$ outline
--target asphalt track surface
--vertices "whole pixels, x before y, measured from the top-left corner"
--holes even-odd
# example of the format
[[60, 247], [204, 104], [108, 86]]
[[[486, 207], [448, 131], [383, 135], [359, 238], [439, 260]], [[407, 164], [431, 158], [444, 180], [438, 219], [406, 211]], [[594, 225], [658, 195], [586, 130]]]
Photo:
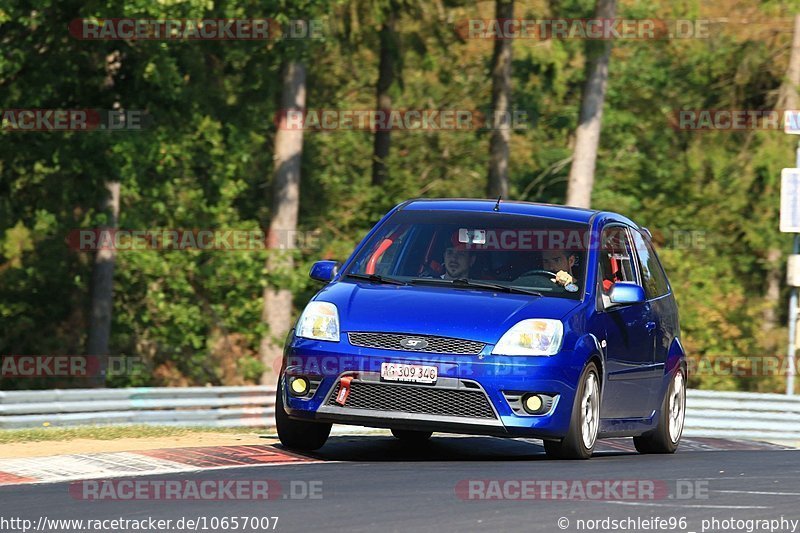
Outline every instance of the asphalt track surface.
[[[68, 483], [10, 486], [0, 487], [0, 517], [22, 517], [37, 521], [39, 517], [88, 519], [147, 518], [178, 520], [182, 517], [279, 516], [276, 531], [571, 531], [702, 531], [702, 520], [800, 519], [800, 451], [753, 445], [734, 441], [711, 448], [690, 440], [674, 455], [640, 455], [630, 450], [630, 439], [615, 441], [587, 461], [557, 461], [547, 459], [538, 441], [436, 435], [430, 442], [412, 448], [386, 436], [336, 436], [311, 458], [323, 461], [275, 466], [260, 466], [135, 478], [141, 479], [220, 480], [278, 480], [282, 487], [305, 482], [322, 486], [320, 499], [283, 498], [265, 501], [83, 501], [70, 495]], [[582, 480], [644, 480], [660, 487], [655, 497], [617, 497], [612, 494], [610, 501], [537, 498], [519, 499], [513, 490], [505, 500], [468, 500], [464, 488], [469, 480], [508, 480], [569, 481], [572, 488]], [[629, 523], [614, 529], [609, 523], [580, 528], [580, 521], [631, 518], [685, 519], [687, 523], [637, 525]], [[720, 522], [720, 526], [705, 531], [745, 531]], [[490, 486], [487, 482], [473, 497], [488, 494]], [[207, 531], [224, 531], [220, 526]]]

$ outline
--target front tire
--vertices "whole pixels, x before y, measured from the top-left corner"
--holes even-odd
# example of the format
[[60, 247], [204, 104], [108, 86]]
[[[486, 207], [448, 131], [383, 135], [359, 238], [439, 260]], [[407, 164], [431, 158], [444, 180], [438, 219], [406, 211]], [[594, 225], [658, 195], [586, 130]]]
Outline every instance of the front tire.
[[683, 430], [685, 414], [686, 384], [683, 369], [679, 368], [675, 375], [672, 379], [662, 402], [662, 406], [657, 427], [653, 430], [639, 437], [633, 437], [635, 447], [638, 452], [644, 454], [672, 454], [677, 450]]
[[279, 439], [282, 445], [289, 449], [304, 451], [313, 451], [322, 447], [327, 442], [333, 424], [328, 423], [310, 422], [294, 420], [289, 417], [284, 408], [282, 381], [278, 388], [276, 400], [275, 413], [277, 431]]
[[596, 443], [599, 428], [600, 388], [599, 372], [595, 363], [591, 362], [587, 365], [582, 374], [576, 393], [572, 411], [570, 426], [566, 437], [557, 441], [544, 440], [545, 453], [551, 458], [564, 459], [587, 459], [591, 457]]

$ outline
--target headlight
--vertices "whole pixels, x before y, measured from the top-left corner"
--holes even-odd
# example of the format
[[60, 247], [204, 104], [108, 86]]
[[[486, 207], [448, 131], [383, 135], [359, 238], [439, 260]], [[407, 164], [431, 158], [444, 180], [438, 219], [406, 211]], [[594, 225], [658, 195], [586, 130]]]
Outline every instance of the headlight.
[[528, 319], [519, 322], [507, 331], [493, 349], [492, 354], [497, 355], [520, 356], [547, 356], [557, 354], [561, 347], [563, 334], [563, 325], [561, 321], [548, 319]]
[[307, 306], [299, 318], [296, 330], [296, 336], [305, 338], [338, 342], [340, 338], [338, 312], [334, 304], [326, 302], [312, 301]]

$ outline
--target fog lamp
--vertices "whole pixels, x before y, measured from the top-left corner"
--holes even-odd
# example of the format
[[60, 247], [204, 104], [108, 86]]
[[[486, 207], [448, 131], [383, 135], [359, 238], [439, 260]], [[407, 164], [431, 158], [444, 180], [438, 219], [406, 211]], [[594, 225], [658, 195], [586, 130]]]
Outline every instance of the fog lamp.
[[527, 395], [523, 398], [523, 406], [526, 412], [530, 414], [534, 414], [538, 413], [541, 409], [543, 405], [542, 399], [539, 395], [531, 394]]
[[292, 395], [297, 396], [303, 396], [307, 394], [309, 390], [309, 382], [306, 378], [302, 377], [293, 377], [289, 379], [289, 387]]

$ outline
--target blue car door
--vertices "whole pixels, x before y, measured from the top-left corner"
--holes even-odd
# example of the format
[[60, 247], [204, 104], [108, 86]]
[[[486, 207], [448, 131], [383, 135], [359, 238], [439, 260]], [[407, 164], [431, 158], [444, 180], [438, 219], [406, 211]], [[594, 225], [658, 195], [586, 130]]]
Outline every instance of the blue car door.
[[601, 345], [605, 350], [606, 380], [602, 397], [601, 418], [645, 418], [650, 416], [654, 408], [655, 393], [664, 367], [655, 365], [655, 347], [658, 322], [652, 305], [648, 301], [630, 305], [612, 305], [608, 296], [614, 284], [619, 281], [641, 283], [635, 254], [629, 229], [621, 224], [605, 227], [601, 243], [598, 288], [598, 318], [601, 323], [600, 331], [605, 331], [605, 338], [601, 340]]
[[[636, 249], [641, 280], [648, 301], [651, 307], [656, 328], [654, 334], [654, 364], [659, 370], [663, 379], [666, 363], [672, 339], [677, 335], [679, 328], [677, 317], [677, 308], [666, 275], [653, 247], [648, 234], [632, 231], [633, 242]], [[666, 385], [662, 381], [662, 386]], [[660, 401], [660, 397], [655, 399]]]

